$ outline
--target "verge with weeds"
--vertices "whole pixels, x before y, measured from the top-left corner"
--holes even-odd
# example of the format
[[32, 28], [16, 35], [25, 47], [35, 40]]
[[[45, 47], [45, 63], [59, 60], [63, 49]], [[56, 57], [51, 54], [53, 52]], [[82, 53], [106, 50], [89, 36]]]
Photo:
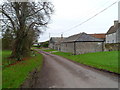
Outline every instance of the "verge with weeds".
[[[35, 51], [34, 55], [30, 56], [32, 57], [23, 58], [25, 59], [19, 62], [17, 62], [13, 64], [11, 64], [7, 66], [2, 71], [2, 77], [3, 75], [2, 82], [2, 88], [19, 88], [22, 83], [27, 79], [25, 78], [28, 78], [30, 72], [34, 71], [36, 69], [40, 69], [42, 65], [42, 59], [43, 59], [42, 55], [36, 52]], [[9, 53], [7, 54], [3, 54], [3, 59], [2, 61], [6, 60], [5, 61], [8, 59], [5, 60], [6, 55], [8, 56], [11, 54]], [[1, 52], [4, 53], [4, 52], [5, 51]]]

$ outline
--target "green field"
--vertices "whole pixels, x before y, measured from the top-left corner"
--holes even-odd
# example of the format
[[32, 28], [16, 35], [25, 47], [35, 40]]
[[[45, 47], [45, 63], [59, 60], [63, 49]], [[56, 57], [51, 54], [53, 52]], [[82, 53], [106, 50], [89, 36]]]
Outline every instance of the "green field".
[[43, 49], [43, 51], [48, 52], [55, 51], [57, 50], [51, 49]]
[[[36, 55], [36, 56], [34, 55], [30, 57], [24, 58], [24, 60], [16, 63], [17, 64], [7, 66], [7, 67], [2, 70], [2, 77], [3, 75], [2, 82], [2, 88], [19, 88], [20, 86], [25, 80], [29, 75], [30, 71], [31, 73], [36, 67], [36, 69], [40, 69], [42, 65], [42, 55], [36, 52], [35, 51]], [[8, 57], [10, 55], [10, 51], [4, 51], [2, 52], [3, 58], [2, 62], [3, 61], [5, 63], [7, 62], [7, 58], [5, 57]]]
[[38, 47], [32, 47], [31, 49], [33, 50], [34, 49], [42, 49]]
[[100, 52], [92, 53], [77, 55], [72, 55], [71, 53], [59, 52], [52, 53], [60, 56], [62, 56], [69, 59], [77, 62], [83, 64], [94, 67], [105, 70], [117, 73], [120, 73], [120, 71], [118, 71], [118, 67], [120, 70], [120, 66], [118, 64], [118, 51], [112, 51], [108, 52]]

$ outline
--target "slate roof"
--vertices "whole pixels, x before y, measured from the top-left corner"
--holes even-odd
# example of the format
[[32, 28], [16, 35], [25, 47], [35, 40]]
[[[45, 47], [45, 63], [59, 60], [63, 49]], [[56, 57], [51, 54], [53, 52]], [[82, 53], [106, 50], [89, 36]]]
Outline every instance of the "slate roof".
[[59, 37], [51, 37], [50, 41], [49, 39], [50, 43], [60, 44], [66, 37], [61, 37], [63, 38]]
[[64, 37], [60, 38], [56, 43], [57, 44], [61, 44], [61, 42], [66, 38]]
[[120, 23], [117, 24], [119, 25], [114, 26], [114, 25], [110, 27], [107, 33], [106, 34], [106, 35], [111, 34], [116, 32], [120, 26]]
[[78, 33], [80, 34], [73, 35], [63, 40], [63, 42], [76, 42], [74, 41], [78, 42], [82, 42], [89, 41], [87, 42], [93, 41], [93, 42], [97, 41], [101, 42], [105, 41], [102, 39], [96, 38], [88, 34], [84, 33]]
[[61, 40], [61, 37], [51, 37], [50, 42], [51, 43], [56, 43]]
[[63, 42], [73, 42], [77, 40], [81, 35], [81, 34], [82, 33], [70, 36], [69, 37], [64, 39]]

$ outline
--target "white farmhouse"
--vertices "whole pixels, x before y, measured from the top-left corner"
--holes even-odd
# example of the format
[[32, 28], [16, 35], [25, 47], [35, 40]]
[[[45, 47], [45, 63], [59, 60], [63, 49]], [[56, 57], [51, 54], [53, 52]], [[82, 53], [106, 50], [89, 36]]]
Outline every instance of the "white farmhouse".
[[110, 27], [110, 28], [106, 34], [106, 43], [120, 43], [120, 35], [119, 37], [120, 29], [120, 25], [119, 21], [115, 20], [117, 21], [114, 21], [114, 25]]

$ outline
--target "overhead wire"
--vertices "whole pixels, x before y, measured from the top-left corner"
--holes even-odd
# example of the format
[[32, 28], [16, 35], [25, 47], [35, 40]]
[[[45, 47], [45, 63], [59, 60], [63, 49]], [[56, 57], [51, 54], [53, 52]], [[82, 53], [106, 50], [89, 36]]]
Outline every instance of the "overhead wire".
[[[75, 28], [80, 26], [92, 19], [97, 16], [111, 7], [116, 4], [119, 0], [118, 0], [114, 2], [107, 7], [103, 9], [99, 12], [95, 14], [89, 18], [82, 22], [70, 28], [65, 31], [58, 33], [52, 33], [48, 32], [51, 34], [53, 34], [58, 35], [63, 34], [74, 29]], [[104, 5], [109, 2], [108, 0]], [[87, 15], [84, 17], [82, 17], [82, 19], [86, 17]], [[103, 5], [102, 4], [102, 6], [103, 6]], [[92, 10], [92, 9], [91, 8], [91, 10]]]
[[91, 17], [84, 21], [74, 26], [63, 32], [60, 33], [66, 33], [64, 32], [70, 31], [75, 28], [82, 25], [92, 19], [100, 14], [108, 9], [114, 5], [118, 2], [118, 0], [116, 1], [107, 7], [102, 10]]
[[[93, 8], [88, 11], [89, 15], [94, 13], [96, 9], [97, 10], [99, 9], [108, 3], [109, 2], [111, 1], [109, 0], [106, 1], [106, 2], [99, 7], [95, 8]], [[67, 31], [62, 31], [64, 32], [55, 33], [51, 33], [51, 34], [60, 35], [58, 34], [62, 34]], [[87, 18], [88, 14], [85, 15], [85, 16], [81, 18], [81, 20], [85, 18]], [[71, 28], [67, 30], [68, 32]], [[74, 27], [75, 26], [71, 27], [74, 28]], [[84, 21], [83, 20], [83, 22], [84, 22]]]

